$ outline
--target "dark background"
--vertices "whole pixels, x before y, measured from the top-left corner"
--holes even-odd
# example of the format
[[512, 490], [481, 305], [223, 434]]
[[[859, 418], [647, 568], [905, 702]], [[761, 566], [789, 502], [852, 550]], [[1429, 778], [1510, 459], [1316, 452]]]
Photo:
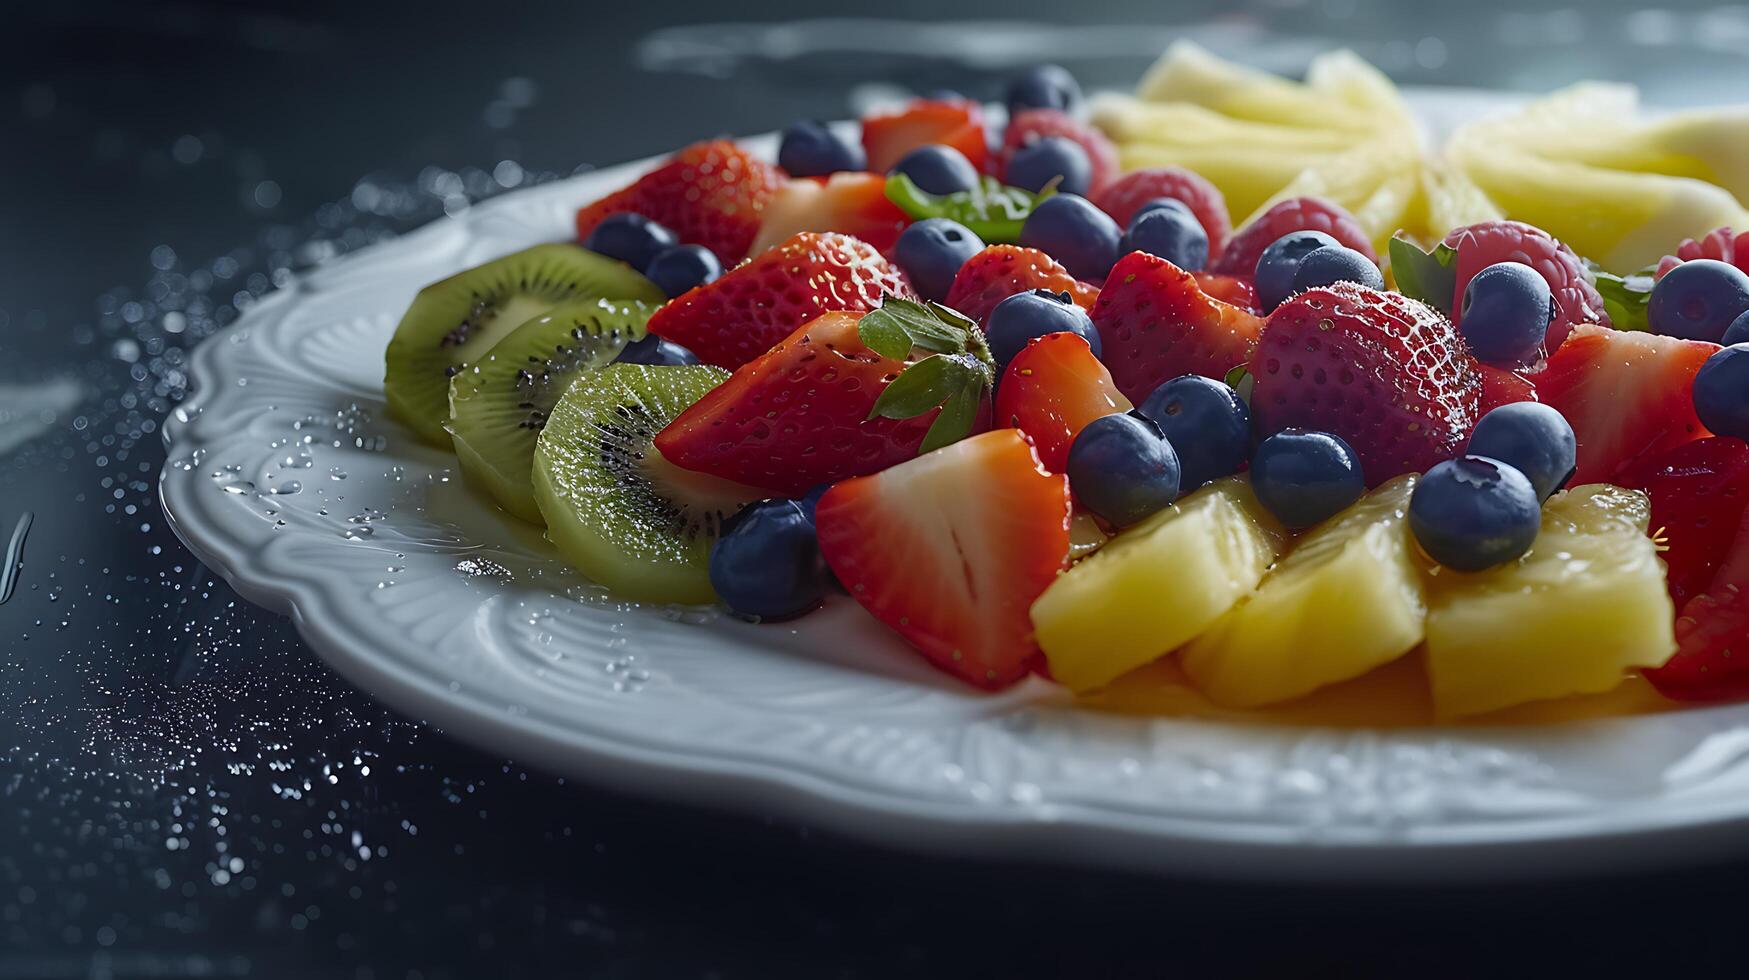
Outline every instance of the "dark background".
[[274, 285], [275, 273], [388, 236], [505, 187], [661, 151], [708, 134], [766, 131], [798, 116], [842, 117], [882, 85], [994, 95], [1003, 76], [1030, 59], [1061, 60], [1092, 86], [1126, 87], [1171, 37], [1194, 36], [1225, 54], [1291, 73], [1329, 45], [1347, 43], [1405, 82], [1538, 90], [1587, 76], [1637, 81], [1661, 104], [1742, 100], [1749, 77], [1749, 17], [1742, 10], [1599, 3], [1530, 9], [1494, 0], [1436, 5], [1349, 0], [1192, 3], [892, 2], [864, 12], [880, 24], [793, 21], [854, 11], [786, 0], [756, 4], [190, 2], [9, 4], [0, 25], [0, 545], [24, 511], [36, 514], [17, 597], [0, 607], [0, 977], [437, 977], [578, 975], [595, 977], [1186, 976], [1461, 976], [1656, 970], [1740, 963], [1744, 863], [1580, 882], [1402, 889], [1228, 885], [928, 859], [870, 848], [788, 822], [678, 809], [580, 787], [477, 751], [379, 706], [314, 660], [283, 619], [250, 608], [190, 558], [164, 527], [152, 490], [162, 455], [155, 424], [182, 394], [182, 352]]

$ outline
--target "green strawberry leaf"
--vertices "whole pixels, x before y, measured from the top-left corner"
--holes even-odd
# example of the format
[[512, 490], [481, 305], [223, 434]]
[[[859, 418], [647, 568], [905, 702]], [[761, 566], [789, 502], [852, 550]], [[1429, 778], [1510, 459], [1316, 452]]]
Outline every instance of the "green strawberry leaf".
[[1054, 193], [1053, 187], [1039, 194], [1003, 185], [992, 177], [983, 177], [979, 185], [971, 190], [945, 195], [936, 195], [923, 191], [907, 175], [896, 173], [888, 177], [885, 190], [887, 198], [914, 220], [937, 217], [949, 218], [963, 224], [988, 244], [1018, 242], [1023, 223], [1040, 201]]
[[1438, 245], [1430, 252], [1424, 251], [1412, 242], [1400, 237], [1392, 237], [1388, 249], [1391, 267], [1398, 291], [1404, 295], [1428, 304], [1450, 316], [1455, 299], [1455, 250], [1443, 244]]
[[927, 432], [919, 450], [920, 454], [927, 453], [954, 443], [968, 436], [974, 427], [983, 395], [984, 385], [974, 379], [952, 396], [942, 406], [942, 410]]
[[1647, 309], [1652, 289], [1655, 281], [1652, 268], [1624, 277], [1607, 272], [1587, 258], [1585, 264], [1603, 301], [1612, 326], [1617, 330], [1648, 331]]
[[871, 409], [868, 418], [908, 419], [927, 413], [974, 386], [981, 392], [988, 375], [982, 363], [974, 355], [962, 354], [933, 354], [910, 366], [883, 390]]

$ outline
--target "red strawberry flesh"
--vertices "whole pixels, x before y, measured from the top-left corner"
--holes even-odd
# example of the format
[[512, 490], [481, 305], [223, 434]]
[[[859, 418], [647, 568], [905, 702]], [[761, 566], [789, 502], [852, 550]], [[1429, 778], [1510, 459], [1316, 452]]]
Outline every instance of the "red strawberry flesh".
[[909, 296], [910, 292], [900, 271], [866, 243], [841, 233], [800, 233], [721, 276], [672, 300], [653, 315], [647, 325], [650, 332], [694, 351], [704, 362], [733, 370], [757, 357], [794, 332], [798, 326], [827, 311], [863, 312], [876, 308], [885, 295]]
[[991, 689], [1005, 688], [1027, 676], [1038, 654], [1030, 619], [1030, 605], [1063, 568], [1069, 548], [1070, 503], [1066, 477], [1044, 471], [1031, 445], [1018, 429], [1001, 429], [961, 441], [875, 475], [836, 484], [819, 502], [816, 519], [822, 554], [838, 579], [858, 602], [912, 644], [935, 666], [969, 683]]
[[1248, 311], [1213, 298], [1203, 291], [1196, 276], [1159, 257], [1137, 251], [1121, 258], [1111, 271], [1090, 314], [1101, 338], [1103, 359], [1119, 389], [1130, 401], [1140, 403], [1161, 383], [1188, 373], [1222, 380], [1232, 368], [1248, 363], [1263, 321]]
[[694, 144], [681, 150], [668, 162], [637, 180], [630, 186], [582, 208], [576, 216], [577, 239], [585, 239], [600, 221], [613, 213], [636, 212], [669, 228], [684, 242], [702, 245], [712, 250], [727, 268], [745, 257], [759, 229], [763, 208], [784, 177], [781, 171], [745, 152], [731, 141], [715, 140]]
[[655, 445], [665, 459], [677, 465], [783, 495], [798, 496], [821, 484], [874, 472], [914, 457], [938, 411], [903, 420], [866, 418], [881, 392], [907, 365], [870, 351], [858, 337], [858, 313], [827, 313], [805, 324], [770, 352], [737, 369], [731, 377], [685, 411], [656, 436]]
[[995, 406], [995, 424], [1019, 428], [1032, 438], [1043, 465], [1052, 472], [1064, 473], [1069, 451], [1077, 434], [1092, 420], [1111, 414], [1129, 411], [1134, 406], [1116, 387], [1107, 369], [1093, 354], [1086, 340], [1076, 334], [1064, 332], [1037, 338], [1020, 351], [1009, 364], [999, 386]]
[[1257, 433], [1266, 436], [1290, 427], [1330, 432], [1348, 441], [1360, 460], [1370, 487], [1403, 473], [1422, 472], [1458, 453], [1478, 420], [1482, 383], [1478, 365], [1449, 321], [1435, 309], [1396, 293], [1376, 291], [1347, 283], [1300, 292], [1276, 309], [1264, 329], [1249, 367], [1255, 380], [1251, 406]]

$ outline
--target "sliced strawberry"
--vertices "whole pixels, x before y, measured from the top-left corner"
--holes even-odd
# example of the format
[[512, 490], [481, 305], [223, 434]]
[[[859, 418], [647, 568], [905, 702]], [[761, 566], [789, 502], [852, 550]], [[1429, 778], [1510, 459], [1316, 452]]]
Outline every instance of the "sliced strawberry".
[[1651, 527], [1663, 540], [1669, 592], [1679, 608], [1706, 589], [1729, 552], [1733, 534], [1749, 504], [1749, 445], [1735, 438], [1709, 437], [1686, 443], [1667, 452], [1641, 458], [1624, 469], [1615, 479], [1620, 485], [1645, 491], [1651, 500]]
[[1735, 539], [1706, 592], [1682, 605], [1675, 625], [1677, 651], [1663, 667], [1645, 670], [1645, 676], [1663, 695], [1680, 700], [1706, 701], [1749, 698], [1749, 512], [1735, 528], [1716, 530], [1720, 535], [1733, 534]]
[[1264, 321], [1248, 311], [1209, 296], [1199, 287], [1197, 278], [1164, 259], [1137, 250], [1120, 259], [1110, 273], [1090, 314], [1102, 342], [1102, 354], [1120, 391], [1133, 402], [1140, 402], [1163, 382], [1189, 373], [1222, 380], [1232, 368], [1247, 363]]
[[1744, 271], [1749, 273], [1749, 232], [1735, 233], [1728, 227], [1721, 227], [1697, 240], [1685, 239], [1678, 248], [1675, 256], [1667, 256], [1660, 262], [1656, 271], [1657, 278], [1661, 278], [1677, 265], [1683, 262], [1699, 259], [1711, 259], [1729, 263]]
[[1707, 435], [1691, 403], [1694, 376], [1719, 345], [1585, 324], [1575, 329], [1536, 379], [1539, 399], [1561, 411], [1573, 428], [1578, 442], [1578, 466], [1573, 485], [1607, 481], [1626, 465], [1643, 455], [1660, 453]]
[[1478, 362], [1482, 385], [1478, 418], [1485, 415], [1494, 408], [1513, 403], [1539, 400], [1534, 382], [1522, 373]]
[[[1126, 226], [1141, 206], [1157, 198], [1173, 198], [1186, 204], [1202, 225], [1209, 238], [1209, 257], [1211, 261], [1219, 258], [1231, 234], [1230, 217], [1223, 194], [1218, 188], [1200, 175], [1179, 166], [1139, 170], [1123, 175], [1095, 196], [1094, 202], [1121, 226]], [[1240, 271], [1248, 277], [1254, 272], [1254, 258], [1249, 267]]]
[[838, 172], [825, 179], [805, 178], [787, 180], [766, 204], [759, 232], [750, 249], [750, 254], [756, 255], [803, 232], [837, 232], [857, 237], [884, 254], [891, 249], [910, 220], [885, 194], [886, 177], [874, 173]]
[[865, 116], [862, 121], [862, 139], [871, 171], [885, 174], [909, 152], [924, 145], [941, 144], [958, 149], [980, 172], [985, 171], [990, 153], [982, 107], [974, 101], [959, 99], [936, 100], [916, 99], [897, 109]]
[[1235, 306], [1257, 315], [1263, 312], [1255, 289], [1253, 277], [1197, 272], [1193, 274], [1200, 289], [1210, 297]]
[[1435, 309], [1400, 294], [1342, 283], [1299, 293], [1276, 309], [1264, 329], [1249, 367], [1255, 380], [1250, 405], [1258, 434], [1267, 435], [1292, 427], [1332, 432], [1347, 441], [1359, 457], [1370, 487], [1403, 473], [1422, 472], [1458, 453], [1478, 419], [1482, 382], [1476, 362], [1449, 321]]
[[[916, 456], [937, 411], [906, 419], [868, 418], [880, 393], [906, 368], [907, 362], [881, 356], [864, 345], [858, 334], [859, 313], [827, 313], [808, 322], [770, 351], [736, 370], [732, 376], [680, 415], [654, 438], [663, 458], [682, 467], [784, 495], [797, 496], [820, 484], [871, 473]], [[987, 428], [987, 411], [977, 427]]]
[[1376, 264], [1378, 260], [1368, 235], [1351, 214], [1336, 204], [1319, 198], [1301, 197], [1280, 201], [1249, 222], [1229, 239], [1218, 260], [1211, 261], [1210, 271], [1227, 274], [1253, 275], [1263, 250], [1287, 233], [1303, 230], [1323, 231], [1344, 245], [1360, 252]]
[[1017, 427], [1031, 437], [1043, 464], [1051, 472], [1064, 473], [1070, 447], [1076, 435], [1089, 423], [1108, 414], [1128, 412], [1134, 405], [1118, 390], [1109, 373], [1084, 338], [1065, 331], [1034, 339], [1010, 361], [998, 390], [995, 406], [996, 425]]
[[575, 220], [578, 240], [585, 239], [601, 220], [613, 213], [635, 212], [666, 226], [684, 242], [699, 244], [711, 249], [727, 267], [744, 259], [760, 225], [762, 211], [783, 177], [782, 171], [750, 155], [728, 140], [715, 140], [694, 144], [679, 151], [669, 162], [638, 179], [632, 185], [580, 209]]
[[1119, 166], [1116, 146], [1101, 131], [1055, 108], [1036, 108], [1019, 111], [1009, 120], [997, 162], [997, 176], [1006, 180], [1007, 167], [1015, 152], [1028, 144], [1047, 137], [1060, 137], [1080, 145], [1086, 153], [1091, 165], [1091, 177], [1088, 197], [1095, 196], [1118, 176]]
[[999, 690], [1025, 677], [1037, 655], [1029, 613], [1031, 604], [1062, 570], [1069, 548], [1070, 503], [1066, 477], [1045, 472], [1027, 438], [1017, 429], [1000, 429], [959, 442], [874, 475], [836, 484], [819, 502], [816, 519], [821, 551], [832, 571], [859, 603], [905, 638], [939, 668], [977, 686]]
[[1495, 220], [1452, 230], [1443, 241], [1445, 245], [1455, 250], [1455, 290], [1451, 310], [1454, 323], [1461, 325], [1462, 300], [1470, 279], [1487, 266], [1504, 261], [1529, 265], [1548, 282], [1561, 314], [1551, 320], [1544, 346], [1549, 353], [1559, 350], [1575, 325], [1589, 323], [1610, 325], [1602, 300], [1579, 258], [1568, 247], [1540, 229], [1522, 222]]
[[1088, 310], [1094, 305], [1099, 290], [1078, 280], [1045, 252], [1014, 245], [992, 245], [975, 254], [961, 266], [948, 292], [944, 304], [982, 323], [997, 303], [1011, 295], [1034, 289], [1048, 289], [1055, 292], [1067, 292], [1076, 304]]
[[649, 332], [694, 351], [704, 362], [733, 370], [754, 359], [820, 313], [832, 311], [862, 312], [876, 308], [884, 295], [908, 296], [910, 292], [901, 272], [866, 243], [844, 234], [802, 233], [758, 255], [715, 280], [686, 292], [659, 309], [648, 322]]

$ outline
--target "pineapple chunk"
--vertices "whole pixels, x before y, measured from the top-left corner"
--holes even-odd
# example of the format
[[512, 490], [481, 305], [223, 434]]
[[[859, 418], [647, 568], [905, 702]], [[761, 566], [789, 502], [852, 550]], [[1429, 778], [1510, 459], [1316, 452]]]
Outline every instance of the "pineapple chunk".
[[1646, 533], [1650, 506], [1642, 493], [1595, 484], [1568, 491], [1546, 505], [1541, 532], [1530, 554], [1500, 569], [1470, 574], [1441, 570], [1430, 583], [1427, 660], [1436, 711], [1442, 718], [1476, 714], [1540, 699], [1608, 691], [1622, 682], [1627, 668], [1660, 666], [1675, 651], [1673, 604], [1666, 591], [1664, 567]]
[[1062, 574], [1035, 602], [1031, 610], [1038, 644], [1046, 655], [1053, 677], [1076, 692], [1087, 692], [1172, 651], [1210, 625], [1251, 590], [1278, 555], [1285, 535], [1257, 503], [1246, 480], [1235, 477], [1215, 482], [1107, 542], [1100, 550]]
[[1183, 670], [1211, 700], [1228, 707], [1251, 707], [1293, 699], [1324, 686], [1361, 675], [1414, 649], [1425, 638], [1425, 609], [1421, 569], [1405, 519], [1415, 476], [1403, 476], [1382, 485], [1355, 505], [1308, 532], [1295, 549], [1264, 577], [1254, 593], [1181, 651]]

